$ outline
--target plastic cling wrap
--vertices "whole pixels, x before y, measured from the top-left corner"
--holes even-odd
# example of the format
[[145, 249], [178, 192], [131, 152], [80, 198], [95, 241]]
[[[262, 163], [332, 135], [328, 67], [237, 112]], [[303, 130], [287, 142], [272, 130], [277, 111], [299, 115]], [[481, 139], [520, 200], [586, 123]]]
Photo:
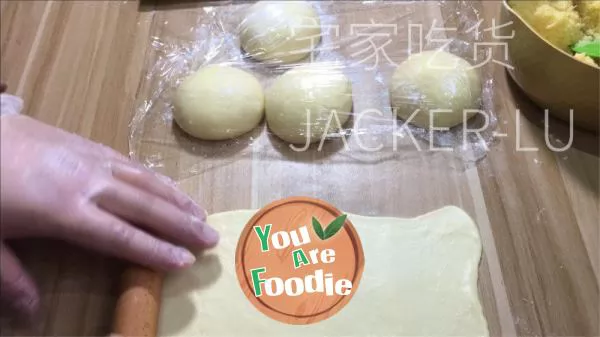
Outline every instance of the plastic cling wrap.
[[[214, 2], [198, 7], [156, 13], [152, 29], [151, 54], [148, 58], [147, 73], [138, 93], [138, 106], [131, 128], [130, 148], [132, 157], [178, 181], [190, 194], [206, 203], [209, 197], [216, 206], [211, 211], [239, 208], [259, 207], [267, 202], [290, 195], [306, 195], [325, 199], [349, 211], [367, 215], [404, 215], [393, 202], [376, 198], [382, 189], [411, 188], [404, 193], [432, 200], [434, 205], [444, 205], [456, 199], [456, 190], [436, 200], [436, 191], [416, 191], [414, 185], [453, 178], [452, 186], [466, 182], [465, 171], [485, 155], [491, 145], [496, 121], [492, 112], [492, 83], [489, 59], [490, 49], [481, 47], [481, 16], [476, 4], [465, 1], [402, 1], [396, 2], [360, 1], [311, 1], [319, 21], [307, 20], [303, 29], [318, 23], [321, 31], [307, 57], [284, 63], [278, 57], [268, 60], [243, 50], [240, 37], [247, 29], [248, 11], [252, 3]], [[331, 119], [325, 136], [308, 146], [284, 141], [269, 129], [264, 121], [252, 131], [234, 139], [223, 141], [206, 141], [193, 138], [181, 131], [173, 119], [173, 95], [184, 78], [204, 66], [215, 64], [235, 67], [256, 75], [267, 94], [274, 82], [282, 75], [302, 67], [340, 71], [350, 80], [352, 89], [352, 110], [345, 113], [347, 121], [338, 128]], [[390, 82], [395, 69], [411, 55], [427, 50], [443, 50], [463, 58], [481, 75], [481, 99], [475, 103], [479, 111], [467, 123], [447, 130], [431, 130], [417, 127], [396, 117], [390, 105]], [[431, 209], [416, 197], [404, 203], [414, 211]], [[222, 206], [232, 193], [248, 194], [247, 198]], [[405, 100], [416, 103], [427, 98], [407, 96]], [[457, 88], [449, 86], [443, 93], [451, 94]], [[327, 92], [327, 88], [312, 88], [319, 92]], [[254, 44], [254, 52], [263, 48]]]

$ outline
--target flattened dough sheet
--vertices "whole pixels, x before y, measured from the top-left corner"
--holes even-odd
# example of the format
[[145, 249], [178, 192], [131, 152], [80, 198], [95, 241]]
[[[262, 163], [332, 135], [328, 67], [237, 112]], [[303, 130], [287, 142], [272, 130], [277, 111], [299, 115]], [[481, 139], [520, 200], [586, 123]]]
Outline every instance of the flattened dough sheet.
[[458, 207], [446, 207], [413, 219], [367, 217], [349, 214], [348, 218], [352, 221], [361, 239], [365, 255], [365, 268], [358, 290], [347, 306], [331, 318], [315, 324], [302, 326], [286, 325], [265, 316], [252, 306], [240, 289], [235, 272], [235, 250], [239, 236], [244, 226], [257, 211], [245, 210], [215, 214], [208, 217], [208, 222], [220, 232], [222, 239], [215, 249], [203, 253], [191, 269], [169, 275], [165, 281], [159, 325], [159, 335], [164, 336], [245, 336], [249, 337], [288, 336], [488, 336], [487, 324], [478, 298], [477, 283], [478, 268], [482, 249], [477, 227], [468, 215]]

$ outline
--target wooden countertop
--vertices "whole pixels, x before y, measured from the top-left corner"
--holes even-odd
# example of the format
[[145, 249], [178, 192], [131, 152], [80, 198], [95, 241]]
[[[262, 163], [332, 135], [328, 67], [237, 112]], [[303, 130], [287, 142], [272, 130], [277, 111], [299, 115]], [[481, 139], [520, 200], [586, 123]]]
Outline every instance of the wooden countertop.
[[[600, 336], [599, 321], [599, 178], [598, 137], [591, 134], [577, 131], [572, 149], [557, 154], [544, 146], [543, 114], [525, 99], [499, 66], [495, 72], [495, 109], [499, 119], [499, 131], [514, 135], [517, 127], [521, 130], [523, 146], [539, 147], [539, 152], [517, 152], [515, 137], [500, 138], [493, 145], [486, 158], [468, 172], [465, 196], [470, 198], [461, 204], [479, 224], [485, 252], [479, 286], [483, 296], [494, 300], [483, 302], [492, 335], [563, 336]], [[1, 79], [8, 84], [9, 92], [24, 97], [26, 114], [128, 153], [129, 125], [143, 79], [145, 59], [151, 56], [149, 43], [153, 25], [158, 20], [164, 20], [162, 11], [140, 11], [135, 1], [3, 1], [1, 5]], [[109, 331], [122, 263], [52, 242], [29, 241], [16, 243], [16, 249], [38, 283], [43, 296], [43, 310], [38, 324], [26, 330], [15, 331], [4, 325], [1, 335], [107, 335]], [[250, 206], [242, 200], [223, 201], [223, 196], [214, 194], [210, 181], [206, 195], [202, 200], [210, 211]], [[410, 216], [451, 200], [455, 197], [442, 195], [436, 200], [420, 199], [408, 205]], [[501, 3], [484, 0], [485, 18], [497, 17]], [[568, 130], [559, 122], [554, 121], [551, 128], [552, 133], [562, 139], [568, 138]], [[521, 125], [516, 125], [514, 108], [522, 109]], [[403, 207], [398, 201], [394, 207]]]

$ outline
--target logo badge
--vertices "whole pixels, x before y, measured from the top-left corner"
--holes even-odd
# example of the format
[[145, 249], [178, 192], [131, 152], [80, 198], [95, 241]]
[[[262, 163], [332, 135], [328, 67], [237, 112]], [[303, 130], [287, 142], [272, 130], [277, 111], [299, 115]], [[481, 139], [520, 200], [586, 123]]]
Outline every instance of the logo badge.
[[302, 197], [292, 197], [269, 204], [252, 217], [243, 230], [236, 249], [236, 271], [239, 283], [245, 295], [258, 310], [269, 317], [284, 323], [301, 325], [319, 322], [330, 317], [341, 310], [351, 299], [358, 288], [364, 267], [364, 255], [360, 239], [349, 217], [324, 201]]

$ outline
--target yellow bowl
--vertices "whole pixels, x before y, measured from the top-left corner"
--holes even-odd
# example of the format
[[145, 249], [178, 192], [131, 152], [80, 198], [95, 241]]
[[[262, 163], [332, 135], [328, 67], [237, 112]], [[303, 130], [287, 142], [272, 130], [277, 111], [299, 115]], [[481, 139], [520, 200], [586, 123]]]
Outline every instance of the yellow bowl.
[[549, 114], [568, 122], [569, 118], [569, 110], [573, 108], [573, 125], [591, 131], [599, 131], [600, 99], [600, 68], [582, 62], [565, 52], [555, 47], [533, 30], [509, 5], [506, 0], [504, 0], [501, 15], [501, 23], [513, 23], [504, 27], [503, 36], [510, 36], [514, 30], [514, 37], [508, 40], [508, 52], [510, 63], [514, 69], [507, 69], [510, 75], [526, 95], [542, 109], [548, 109]]

